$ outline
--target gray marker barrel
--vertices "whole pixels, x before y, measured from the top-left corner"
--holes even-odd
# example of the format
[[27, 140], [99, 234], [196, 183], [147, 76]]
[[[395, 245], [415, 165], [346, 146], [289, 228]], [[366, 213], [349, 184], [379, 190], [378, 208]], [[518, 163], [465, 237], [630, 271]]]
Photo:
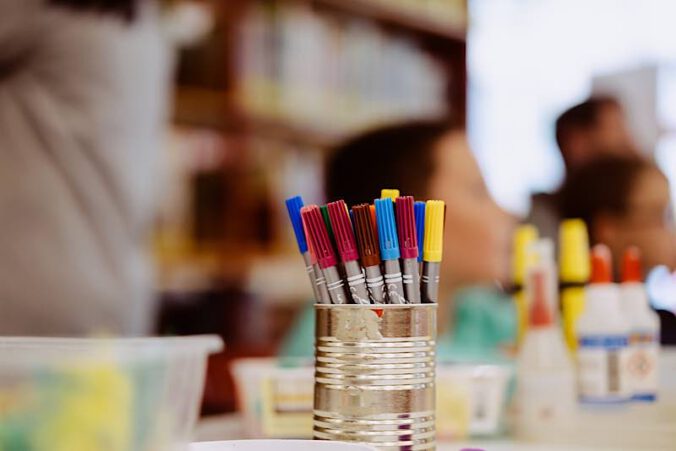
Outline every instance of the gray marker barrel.
[[332, 304], [345, 304], [349, 303], [349, 297], [345, 288], [344, 282], [340, 276], [336, 267], [331, 265], [323, 270], [326, 280], [326, 284]]
[[317, 303], [324, 304], [331, 304], [331, 299], [328, 290], [325, 278], [322, 271], [317, 263], [312, 265], [314, 271], [316, 282], [316, 286], [318, 294]]
[[440, 264], [436, 262], [424, 262], [423, 275], [421, 279], [422, 295], [423, 303], [437, 303], [438, 301], [439, 278], [440, 268]]
[[365, 268], [366, 276], [366, 283], [372, 298], [375, 304], [386, 304], [386, 297], [384, 279], [379, 266], [375, 265], [376, 266], [370, 266]]
[[355, 304], [371, 304], [367, 289], [365, 277], [358, 262], [356, 261], [346, 261], [344, 265], [347, 278], [348, 287]]
[[385, 272], [384, 277], [389, 303], [392, 304], [407, 304], [404, 294], [402, 274], [398, 260], [384, 260]]
[[421, 277], [420, 277], [418, 261], [414, 258], [407, 259], [403, 259], [403, 282], [407, 303], [416, 304], [421, 303], [420, 284]]
[[312, 260], [309, 251], [307, 251], [301, 254], [304, 260], [306, 267], [306, 271], [310, 280], [313, 291], [314, 297], [315, 302], [321, 303], [320, 295], [318, 290], [316, 277], [315, 270], [313, 267]]

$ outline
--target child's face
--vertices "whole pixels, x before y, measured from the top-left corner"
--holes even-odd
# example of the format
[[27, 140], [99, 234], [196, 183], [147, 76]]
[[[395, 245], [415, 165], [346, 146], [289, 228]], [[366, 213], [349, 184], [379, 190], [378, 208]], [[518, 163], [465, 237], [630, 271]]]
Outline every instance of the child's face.
[[478, 166], [470, 150], [464, 132], [449, 132], [438, 142], [436, 150], [436, 171], [430, 183], [430, 198], [444, 200], [447, 206], [444, 242], [443, 268], [444, 278], [454, 285], [459, 285], [490, 282], [497, 280], [506, 281], [509, 273], [510, 239], [515, 220], [498, 207], [489, 194]]
[[666, 178], [658, 171], [654, 169], [647, 169], [642, 172], [634, 182], [628, 201], [628, 208], [626, 213], [618, 217], [598, 218], [596, 235], [601, 242], [606, 242], [611, 248], [615, 261], [619, 262], [623, 253], [627, 246], [634, 245], [640, 249], [643, 257], [644, 268], [648, 270], [658, 265], [666, 265], [672, 269], [676, 268], [676, 233], [674, 227], [674, 219], [670, 201], [669, 187]]

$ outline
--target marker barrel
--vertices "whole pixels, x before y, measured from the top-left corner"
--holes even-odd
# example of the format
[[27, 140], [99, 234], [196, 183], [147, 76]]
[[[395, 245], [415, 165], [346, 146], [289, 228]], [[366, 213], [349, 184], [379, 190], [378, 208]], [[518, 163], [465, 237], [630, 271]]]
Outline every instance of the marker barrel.
[[439, 283], [440, 264], [436, 262], [424, 262], [423, 273], [421, 280], [421, 290], [423, 303], [437, 303], [438, 299]]
[[345, 288], [344, 281], [340, 276], [336, 267], [334, 266], [330, 266], [323, 269], [324, 275], [326, 279], [326, 284], [332, 304], [345, 304], [349, 303], [349, 296]]
[[355, 304], [371, 304], [367, 289], [365, 276], [361, 269], [360, 264], [356, 261], [346, 261], [344, 265], [347, 278], [348, 287], [352, 298]]
[[328, 290], [325, 277], [320, 267], [316, 262], [312, 266], [314, 271], [316, 282], [316, 286], [318, 295], [317, 302], [323, 304], [331, 304], [331, 299]]
[[407, 304], [405, 296], [404, 298], [403, 280], [399, 262], [398, 260], [384, 260], [385, 273], [384, 277], [388, 296], [389, 304]]
[[301, 254], [305, 263], [306, 267], [306, 271], [310, 280], [313, 291], [315, 301], [321, 303], [320, 294], [317, 285], [315, 270], [313, 267], [311, 255], [310, 256], [309, 250]]
[[377, 265], [365, 267], [366, 277], [366, 282], [368, 289], [375, 304], [387, 304], [385, 290], [384, 279], [379, 266]]
[[417, 304], [421, 303], [420, 286], [420, 280], [421, 280], [417, 258], [408, 258], [402, 260], [403, 270], [403, 282], [406, 299], [410, 304]]

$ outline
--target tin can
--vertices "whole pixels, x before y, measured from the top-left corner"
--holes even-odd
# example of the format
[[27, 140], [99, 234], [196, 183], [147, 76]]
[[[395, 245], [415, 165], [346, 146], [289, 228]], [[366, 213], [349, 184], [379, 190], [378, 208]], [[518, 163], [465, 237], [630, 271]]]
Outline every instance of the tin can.
[[315, 439], [368, 443], [382, 450], [435, 450], [435, 361], [436, 339], [436, 304], [378, 305], [337, 305], [317, 304], [316, 308], [316, 336], [314, 414], [313, 427]]

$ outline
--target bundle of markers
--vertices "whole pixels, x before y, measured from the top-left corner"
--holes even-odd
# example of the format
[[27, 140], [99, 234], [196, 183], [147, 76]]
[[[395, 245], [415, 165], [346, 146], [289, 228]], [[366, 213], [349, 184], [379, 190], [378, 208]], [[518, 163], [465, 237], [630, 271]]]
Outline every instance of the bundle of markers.
[[443, 201], [415, 202], [412, 196], [399, 196], [398, 190], [383, 190], [382, 197], [371, 204], [359, 204], [350, 209], [342, 199], [323, 206], [311, 205], [305, 206], [300, 196], [287, 199], [286, 204], [300, 250], [318, 303], [347, 304], [407, 304], [436, 303], [438, 298], [439, 270], [442, 254], [445, 206]]

